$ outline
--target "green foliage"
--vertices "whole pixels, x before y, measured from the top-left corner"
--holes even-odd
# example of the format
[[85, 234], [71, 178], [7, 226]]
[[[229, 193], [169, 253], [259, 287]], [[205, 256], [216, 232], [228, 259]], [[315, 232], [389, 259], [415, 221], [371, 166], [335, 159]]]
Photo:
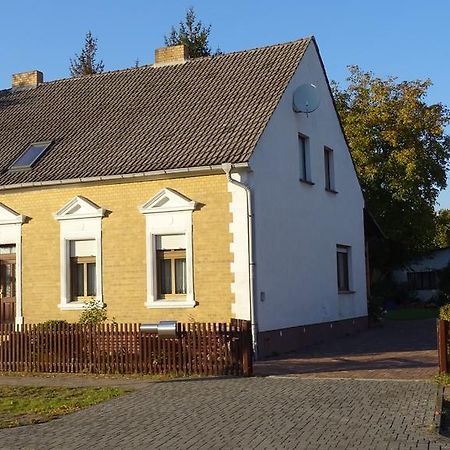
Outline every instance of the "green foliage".
[[447, 304], [442, 306], [439, 311], [439, 318], [443, 320], [450, 321], [450, 303]]
[[[201, 20], [197, 20], [194, 9], [192, 7], [187, 10], [184, 21], [180, 21], [178, 29], [172, 26], [171, 30], [168, 36], [164, 36], [165, 45], [172, 46], [183, 44], [188, 48], [190, 57], [193, 58], [211, 56], [212, 52], [209, 43], [209, 37], [211, 30], [211, 25], [204, 26]], [[215, 54], [221, 54], [220, 49]]]
[[439, 271], [439, 291], [448, 297], [450, 297], [450, 264], [444, 268]]
[[438, 211], [436, 218], [436, 224], [437, 230], [434, 243], [435, 247], [441, 248], [450, 247], [450, 209], [442, 209]]
[[409, 255], [432, 248], [436, 233], [436, 223], [434, 207], [439, 191], [446, 187], [446, 173], [450, 158], [450, 137], [446, 135], [444, 127], [450, 122], [449, 110], [441, 104], [428, 105], [425, 101], [428, 89], [431, 85], [430, 80], [400, 81], [392, 77], [386, 79], [376, 78], [372, 72], [365, 72], [356, 66], [351, 66], [347, 89], [342, 90], [335, 82], [332, 87], [338, 109], [367, 202], [368, 207], [388, 238], [403, 247]]
[[90, 325], [95, 325], [103, 323], [107, 320], [107, 305], [105, 304], [99, 305], [95, 299], [91, 299], [86, 303], [86, 307], [82, 312], [79, 319], [79, 324]]
[[75, 59], [70, 59], [70, 73], [72, 77], [78, 77], [91, 75], [103, 72], [104, 70], [104, 65], [102, 59], [98, 62], [96, 61], [97, 45], [97, 39], [93, 37], [91, 31], [86, 32], [84, 47], [80, 54], [75, 54]]
[[41, 324], [44, 329], [46, 329], [61, 325], [68, 325], [68, 323], [66, 320], [62, 320], [54, 319], [52, 320], [48, 320], [44, 322]]

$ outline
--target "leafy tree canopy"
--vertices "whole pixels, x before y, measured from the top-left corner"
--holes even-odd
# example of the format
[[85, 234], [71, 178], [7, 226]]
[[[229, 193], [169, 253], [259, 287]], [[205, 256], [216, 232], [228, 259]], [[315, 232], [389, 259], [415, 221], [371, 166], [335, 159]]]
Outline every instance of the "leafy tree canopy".
[[408, 255], [424, 251], [434, 246], [436, 231], [436, 219], [434, 208], [439, 191], [446, 187], [446, 173], [450, 158], [450, 137], [445, 134], [445, 127], [450, 121], [449, 110], [441, 103], [429, 105], [425, 101], [428, 89], [431, 85], [430, 80], [400, 82], [394, 77], [383, 79], [375, 77], [372, 72], [365, 72], [356, 66], [349, 66], [348, 88], [342, 90], [336, 83], [332, 83], [332, 89], [366, 199], [367, 205], [388, 238], [402, 246]]
[[204, 26], [201, 20], [197, 20], [197, 19], [193, 6], [187, 10], [184, 20], [180, 21], [178, 29], [172, 26], [170, 33], [166, 37], [164, 35], [165, 45], [172, 46], [183, 44], [188, 47], [190, 57], [192, 58], [203, 57], [213, 55], [209, 43], [209, 37], [211, 30], [211, 25]]
[[434, 243], [436, 247], [443, 248], [450, 246], [450, 209], [442, 209], [437, 212], [436, 219], [437, 231]]
[[97, 39], [93, 37], [91, 31], [86, 32], [84, 47], [80, 54], [75, 54], [75, 58], [70, 60], [70, 72], [72, 77], [78, 77], [91, 75], [103, 72], [104, 70], [104, 65], [102, 60], [96, 62], [97, 44]]

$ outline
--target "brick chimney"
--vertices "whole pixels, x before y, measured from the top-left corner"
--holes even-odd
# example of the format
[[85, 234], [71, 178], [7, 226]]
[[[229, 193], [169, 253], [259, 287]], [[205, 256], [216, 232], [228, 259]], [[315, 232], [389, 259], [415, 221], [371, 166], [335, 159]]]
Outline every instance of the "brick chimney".
[[189, 59], [189, 55], [188, 48], [184, 44], [179, 45], [166, 47], [155, 49], [155, 61], [154, 66], [157, 67], [168, 65], [180, 64], [185, 62]]
[[43, 83], [43, 73], [39, 71], [35, 70], [34, 71], [18, 73], [12, 75], [12, 90], [15, 91], [25, 90], [35, 88], [40, 84]]

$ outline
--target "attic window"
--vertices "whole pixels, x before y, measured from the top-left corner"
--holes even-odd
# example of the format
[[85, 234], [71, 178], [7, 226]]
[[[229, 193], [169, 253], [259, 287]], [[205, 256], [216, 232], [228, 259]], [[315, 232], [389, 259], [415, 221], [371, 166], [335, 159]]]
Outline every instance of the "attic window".
[[22, 153], [10, 167], [10, 170], [19, 170], [30, 169], [38, 160], [53, 142], [49, 141], [50, 142], [39, 142], [30, 144], [26, 150]]

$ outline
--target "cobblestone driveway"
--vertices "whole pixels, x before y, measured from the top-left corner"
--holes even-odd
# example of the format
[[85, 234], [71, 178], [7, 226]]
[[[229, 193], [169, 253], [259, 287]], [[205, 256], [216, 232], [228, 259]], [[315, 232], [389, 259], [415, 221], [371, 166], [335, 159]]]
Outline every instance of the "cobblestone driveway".
[[131, 394], [48, 423], [0, 431], [0, 448], [5, 449], [116, 449], [191, 448], [195, 449], [244, 448], [279, 449], [286, 448], [315, 449], [391, 449], [421, 448], [432, 449], [447, 448], [444, 438], [438, 438], [428, 430], [433, 416], [436, 386], [422, 381], [322, 380], [276, 377], [243, 379], [214, 379], [152, 383]]

